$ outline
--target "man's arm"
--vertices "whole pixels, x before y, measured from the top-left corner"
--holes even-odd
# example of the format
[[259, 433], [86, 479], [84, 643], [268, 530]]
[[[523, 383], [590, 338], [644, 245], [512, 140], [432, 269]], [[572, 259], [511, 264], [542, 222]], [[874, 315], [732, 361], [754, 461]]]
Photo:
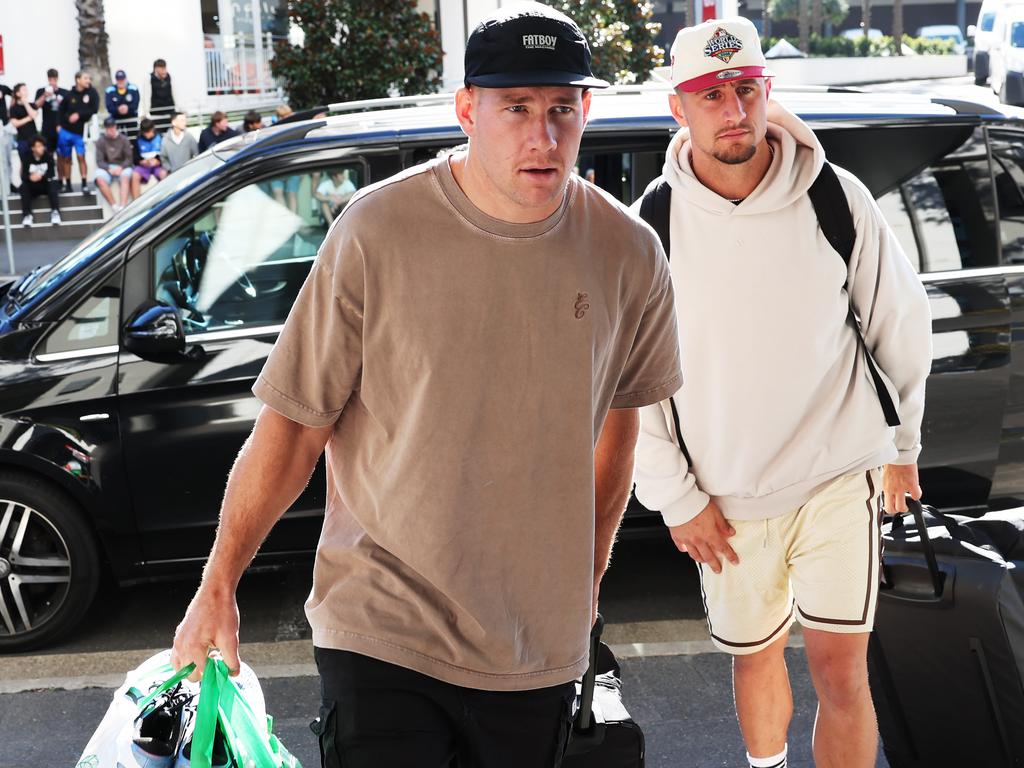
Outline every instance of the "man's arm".
[[595, 449], [595, 535], [593, 621], [596, 617], [600, 583], [609, 563], [618, 528], [622, 519], [632, 486], [634, 451], [639, 430], [639, 415], [637, 409], [611, 409], [608, 413]]
[[925, 387], [932, 360], [932, 334], [930, 304], [924, 287], [871, 195], [859, 185], [857, 190], [848, 190], [857, 227], [857, 248], [851, 262], [848, 281], [852, 302], [859, 318], [866, 346], [880, 369], [896, 391], [900, 424], [895, 431], [895, 446], [900, 455], [884, 468], [883, 483], [886, 508], [892, 512], [906, 512], [905, 493], [918, 500], [923, 493], [918, 480], [917, 460], [921, 450], [921, 430], [925, 401]]
[[297, 423], [264, 406], [261, 410], [252, 433], [243, 446], [229, 475], [217, 533], [200, 585], [175, 633], [171, 662], [177, 670], [193, 661], [197, 668], [191, 679], [199, 680], [210, 648], [217, 648], [228, 665], [235, 673], [239, 669], [238, 646], [239, 619], [235, 593], [240, 578], [275, 523], [298, 497], [306, 486], [334, 426], [310, 427]]

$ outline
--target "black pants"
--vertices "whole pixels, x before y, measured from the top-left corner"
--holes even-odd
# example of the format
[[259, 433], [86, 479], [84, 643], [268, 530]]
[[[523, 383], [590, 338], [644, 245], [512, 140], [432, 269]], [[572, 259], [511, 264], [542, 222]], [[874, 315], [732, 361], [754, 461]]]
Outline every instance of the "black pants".
[[319, 738], [322, 768], [554, 768], [560, 764], [571, 727], [571, 710], [575, 695], [575, 683], [529, 691], [495, 692], [459, 687], [404, 668], [350, 652], [315, 647], [315, 656], [321, 679], [322, 703], [319, 719], [310, 726]]
[[47, 196], [52, 210], [59, 210], [58, 184], [56, 180], [50, 181], [41, 181], [35, 182], [23, 180], [20, 190], [23, 214], [31, 213], [32, 201], [36, 196]]

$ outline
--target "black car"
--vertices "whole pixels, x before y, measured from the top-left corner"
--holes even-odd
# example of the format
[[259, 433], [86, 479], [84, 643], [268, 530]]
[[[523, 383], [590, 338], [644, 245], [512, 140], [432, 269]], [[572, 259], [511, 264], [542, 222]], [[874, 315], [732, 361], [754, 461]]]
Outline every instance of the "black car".
[[[28, 649], [51, 640], [83, 618], [104, 569], [122, 584], [177, 575], [200, 568], [210, 548], [227, 473], [260, 407], [250, 392], [329, 225], [352, 192], [464, 142], [448, 95], [372, 111], [352, 111], [264, 130], [218, 145], [157, 185], [63, 259], [0, 290], [0, 652]], [[928, 289], [934, 317], [934, 357], [924, 429], [921, 479], [929, 502], [947, 508], [976, 509], [1021, 504], [1024, 492], [1024, 124], [977, 105], [843, 92], [774, 89], [773, 95], [814, 126], [832, 161], [855, 172], [873, 192]], [[595, 96], [579, 159], [580, 170], [622, 201], [631, 202], [659, 172], [674, 128], [663, 91], [633, 89]], [[263, 546], [255, 565], [278, 565], [310, 557], [318, 539], [325, 499], [322, 468]], [[657, 519], [634, 503], [626, 525], [648, 526]]]

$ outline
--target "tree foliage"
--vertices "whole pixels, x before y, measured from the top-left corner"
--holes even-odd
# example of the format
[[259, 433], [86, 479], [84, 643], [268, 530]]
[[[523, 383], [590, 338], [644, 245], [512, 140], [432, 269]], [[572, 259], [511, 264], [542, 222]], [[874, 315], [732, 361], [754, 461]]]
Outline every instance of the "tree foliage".
[[415, 0], [290, 0], [288, 12], [290, 21], [304, 32], [302, 46], [279, 40], [271, 64], [273, 74], [283, 80], [292, 107], [298, 109], [342, 101], [433, 92], [440, 88], [443, 55], [439, 35], [428, 15], [417, 11]]
[[[801, 17], [800, 11], [801, 7], [800, 0], [768, 0], [769, 11], [772, 19], [777, 20], [789, 20], [800, 21]], [[850, 12], [847, 0], [822, 0], [821, 7], [821, 20], [836, 25], [841, 25]]]
[[596, 76], [614, 83], [641, 83], [648, 79], [654, 67], [661, 66], [664, 60], [664, 50], [654, 43], [662, 25], [652, 21], [653, 6], [644, 0], [547, 0], [548, 4], [560, 10], [578, 23], [590, 43], [593, 56], [592, 68]]

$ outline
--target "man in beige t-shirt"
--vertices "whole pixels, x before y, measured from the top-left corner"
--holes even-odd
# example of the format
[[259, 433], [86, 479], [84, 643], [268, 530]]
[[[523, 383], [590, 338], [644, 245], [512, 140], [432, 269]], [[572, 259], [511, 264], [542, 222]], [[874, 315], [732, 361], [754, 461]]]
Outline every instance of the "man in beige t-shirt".
[[307, 610], [322, 682], [320, 737], [326, 766], [445, 766], [456, 755], [460, 766], [549, 766], [558, 764], [567, 738], [575, 680], [584, 670], [597, 593], [630, 487], [638, 407], [662, 400], [680, 387], [673, 295], [665, 259], [653, 232], [601, 190], [572, 175], [590, 102], [587, 88], [607, 85], [591, 76], [589, 48], [575, 23], [545, 5], [517, 5], [481, 23], [466, 45], [467, 86], [456, 95], [456, 114], [469, 139], [469, 150], [416, 167], [359, 191], [333, 225], [254, 391], [265, 405], [229, 479], [218, 534], [204, 579], [175, 636], [174, 663], [202, 660], [212, 645], [237, 667], [236, 583], [266, 532], [297, 496], [326, 446], [328, 501]]

